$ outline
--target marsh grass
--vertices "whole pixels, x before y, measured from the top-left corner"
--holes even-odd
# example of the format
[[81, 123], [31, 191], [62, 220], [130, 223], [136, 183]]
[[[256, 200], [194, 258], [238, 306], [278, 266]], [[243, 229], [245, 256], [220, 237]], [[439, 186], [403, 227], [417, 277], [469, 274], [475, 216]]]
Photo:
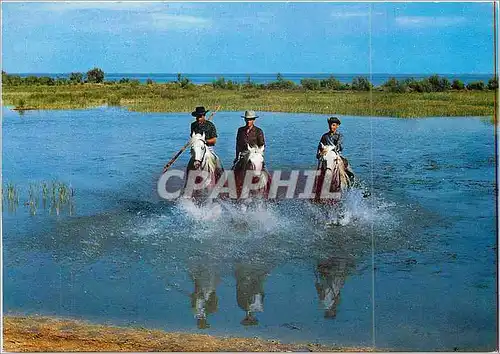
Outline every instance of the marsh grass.
[[46, 182], [34, 183], [30, 183], [26, 191], [18, 187], [11, 182], [7, 183], [5, 189], [4, 199], [7, 199], [9, 213], [15, 213], [18, 208], [20, 199], [24, 200], [23, 205], [28, 207], [29, 214], [33, 216], [37, 214], [40, 208], [40, 199], [42, 210], [47, 211], [52, 215], [54, 214], [59, 215], [64, 212], [67, 211], [70, 216], [74, 214], [74, 196], [75, 192], [72, 186], [58, 181], [53, 181], [50, 183]]
[[320, 90], [316, 91], [300, 89], [272, 90], [252, 88], [226, 89], [215, 88], [211, 85], [195, 85], [182, 88], [178, 84], [167, 83], [144, 85], [118, 84], [108, 85], [96, 84], [53, 86], [5, 86], [2, 91], [5, 105], [16, 105], [22, 98], [27, 106], [43, 109], [69, 109], [95, 107], [104, 105], [115, 106], [119, 105], [135, 111], [148, 112], [189, 112], [197, 105], [211, 106], [222, 105], [224, 111], [242, 111], [248, 109], [259, 111], [300, 113], [314, 113], [371, 116], [412, 117], [445, 116], [492, 116], [494, 105], [494, 91], [456, 91], [421, 93], [416, 92], [406, 93], [394, 93], [378, 91], [366, 92]]

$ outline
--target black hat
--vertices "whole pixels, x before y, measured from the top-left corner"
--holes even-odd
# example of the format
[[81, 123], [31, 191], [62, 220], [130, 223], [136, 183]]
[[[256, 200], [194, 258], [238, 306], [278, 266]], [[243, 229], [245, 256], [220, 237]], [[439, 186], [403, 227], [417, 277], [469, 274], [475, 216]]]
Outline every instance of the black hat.
[[210, 110], [204, 110], [206, 109], [202, 106], [194, 108], [196, 109], [190, 114], [195, 117], [205, 115]]
[[341, 121], [336, 117], [332, 117], [328, 118], [328, 124], [337, 123], [339, 126], [341, 123]]

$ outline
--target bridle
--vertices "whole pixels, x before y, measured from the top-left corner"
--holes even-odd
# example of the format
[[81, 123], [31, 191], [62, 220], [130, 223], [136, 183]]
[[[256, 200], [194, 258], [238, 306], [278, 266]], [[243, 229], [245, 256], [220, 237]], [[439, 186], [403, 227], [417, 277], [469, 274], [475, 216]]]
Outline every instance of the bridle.
[[201, 139], [198, 141], [202, 141], [204, 144], [203, 150], [202, 148], [203, 153], [201, 157], [201, 160], [194, 159], [193, 161], [196, 163], [197, 162], [201, 163], [200, 164], [200, 168], [201, 166], [201, 165], [204, 160], [205, 156], [207, 152], [207, 146], [205, 141]]

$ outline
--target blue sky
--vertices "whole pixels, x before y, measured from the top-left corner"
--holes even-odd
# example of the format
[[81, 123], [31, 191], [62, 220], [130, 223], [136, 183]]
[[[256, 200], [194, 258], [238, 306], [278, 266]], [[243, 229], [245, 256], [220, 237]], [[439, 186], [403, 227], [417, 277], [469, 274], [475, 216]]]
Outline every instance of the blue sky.
[[98, 66], [106, 72], [139, 73], [340, 73], [437, 73], [488, 73], [493, 71], [492, 44], [492, 3], [235, 3], [185, 3], [135, 2], [131, 3], [89, 2], [57, 3], [2, 3], [3, 70], [13, 73], [48, 73], [82, 71]]

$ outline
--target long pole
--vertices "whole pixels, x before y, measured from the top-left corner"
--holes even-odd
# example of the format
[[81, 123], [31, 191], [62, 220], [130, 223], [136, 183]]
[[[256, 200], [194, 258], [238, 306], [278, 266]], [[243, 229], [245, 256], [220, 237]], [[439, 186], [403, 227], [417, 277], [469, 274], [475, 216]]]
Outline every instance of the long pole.
[[[177, 159], [182, 153], [186, 150], [190, 143], [190, 141], [188, 141], [171, 159], [164, 167], [162, 173], [165, 173]], [[217, 106], [216, 108], [210, 115], [207, 119], [207, 120], [211, 120], [215, 114], [221, 107], [222, 106]]]

